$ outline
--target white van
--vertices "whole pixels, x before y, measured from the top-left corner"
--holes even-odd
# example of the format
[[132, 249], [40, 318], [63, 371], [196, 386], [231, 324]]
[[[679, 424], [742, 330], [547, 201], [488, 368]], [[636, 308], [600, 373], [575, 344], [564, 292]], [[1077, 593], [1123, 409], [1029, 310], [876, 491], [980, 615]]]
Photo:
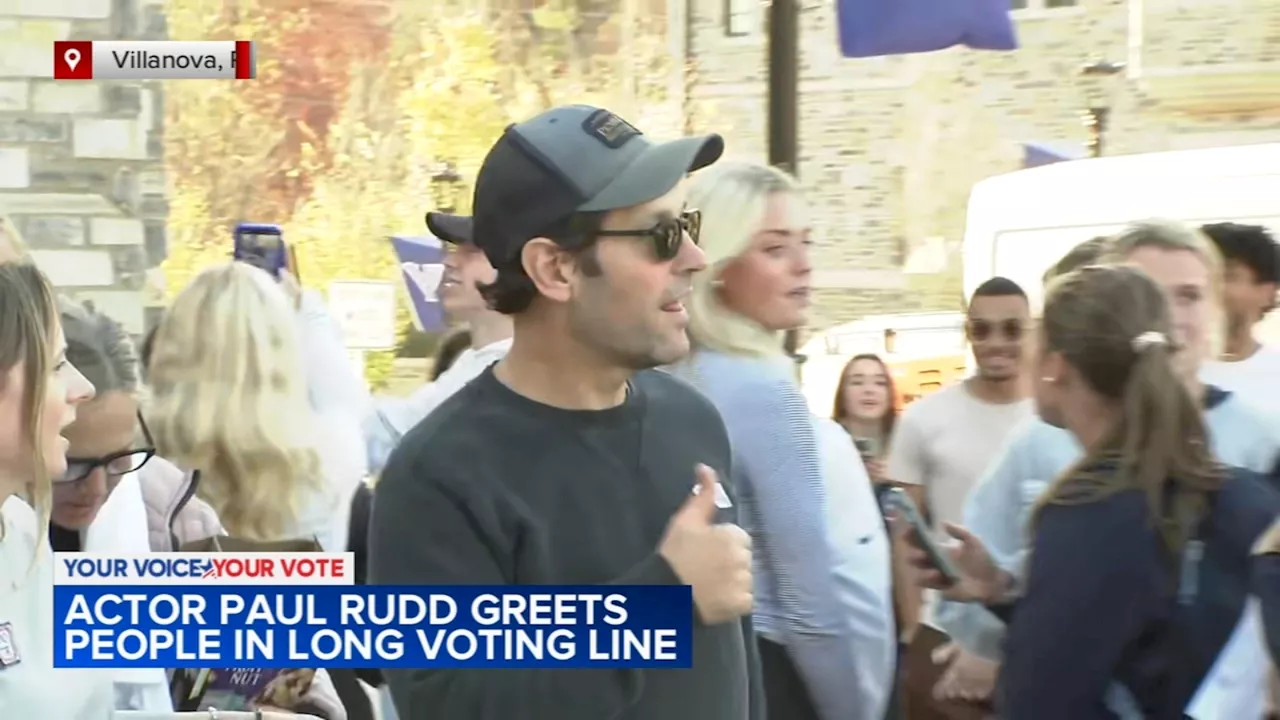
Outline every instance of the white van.
[[[1096, 236], [1111, 234], [1133, 221], [1157, 217], [1179, 220], [1196, 225], [1225, 221], [1263, 225], [1280, 234], [1280, 143], [1264, 144], [1076, 160], [1014, 172], [980, 181], [971, 191], [963, 249], [964, 290], [967, 298], [981, 282], [996, 275], [1016, 280], [1027, 292], [1035, 309], [1042, 303], [1042, 274], [1075, 245]], [[1262, 335], [1270, 342], [1280, 341], [1280, 312], [1273, 312]]]

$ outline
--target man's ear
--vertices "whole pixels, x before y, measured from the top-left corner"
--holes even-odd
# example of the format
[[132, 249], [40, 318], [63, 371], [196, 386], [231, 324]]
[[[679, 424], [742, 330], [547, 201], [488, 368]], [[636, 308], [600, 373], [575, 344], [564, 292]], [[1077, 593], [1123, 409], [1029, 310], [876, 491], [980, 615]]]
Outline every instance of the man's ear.
[[555, 242], [546, 238], [534, 238], [525, 244], [521, 252], [521, 262], [526, 274], [534, 284], [540, 294], [555, 302], [567, 302], [572, 296], [572, 280], [575, 273], [575, 266], [568, 254]]

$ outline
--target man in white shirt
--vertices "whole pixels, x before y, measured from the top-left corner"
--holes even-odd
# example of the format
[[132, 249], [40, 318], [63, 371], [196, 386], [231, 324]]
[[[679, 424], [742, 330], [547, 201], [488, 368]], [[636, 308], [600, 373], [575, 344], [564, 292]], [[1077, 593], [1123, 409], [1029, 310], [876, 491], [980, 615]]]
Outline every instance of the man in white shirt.
[[1205, 225], [1201, 230], [1212, 239], [1225, 261], [1224, 271], [1223, 306], [1227, 322], [1226, 343], [1221, 361], [1207, 362], [1200, 371], [1202, 380], [1234, 393], [1280, 424], [1280, 348], [1262, 344], [1254, 336], [1255, 328], [1275, 306], [1277, 287], [1280, 282], [1280, 247], [1265, 227], [1230, 223]]
[[406, 398], [382, 398], [376, 401], [373, 415], [366, 421], [365, 432], [369, 447], [370, 472], [379, 472], [390, 453], [403, 435], [447, 399], [507, 353], [511, 345], [513, 331], [510, 317], [492, 310], [480, 293], [479, 286], [494, 282], [497, 273], [484, 254], [473, 241], [471, 217], [432, 212], [427, 214], [426, 223], [432, 234], [449, 244], [450, 250], [446, 257], [438, 291], [439, 300], [449, 322], [467, 325], [471, 336], [471, 347], [458, 356], [453, 365], [433, 382], [424, 385]]
[[[978, 369], [974, 376], [932, 394], [910, 405], [899, 420], [891, 441], [888, 462], [889, 479], [912, 487], [918, 502], [924, 500], [936, 524], [962, 522], [965, 498], [1003, 447], [1011, 431], [1034, 412], [1025, 371], [1028, 348], [1033, 333], [1028, 299], [1021, 287], [1008, 278], [993, 277], [975, 289], [967, 310], [966, 331]], [[954, 659], [935, 691], [943, 697], [985, 700], [994, 688], [998, 664], [972, 654], [953, 642], [934, 655], [937, 662]], [[946, 629], [946, 623], [927, 617], [933, 614], [927, 607], [925, 620]]]

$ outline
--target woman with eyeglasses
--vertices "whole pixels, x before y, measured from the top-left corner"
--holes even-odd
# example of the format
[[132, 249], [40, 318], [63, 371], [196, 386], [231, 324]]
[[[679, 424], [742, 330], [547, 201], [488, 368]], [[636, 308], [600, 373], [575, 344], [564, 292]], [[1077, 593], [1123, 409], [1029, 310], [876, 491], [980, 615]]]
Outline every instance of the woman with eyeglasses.
[[96, 398], [83, 404], [65, 434], [69, 441], [67, 472], [55, 479], [50, 541], [57, 551], [95, 550], [94, 533], [118, 533], [120, 529], [95, 526], [94, 521], [122, 482], [128, 483], [130, 492], [141, 492], [145, 504], [149, 547], [156, 551], [175, 551], [183, 543], [223, 534], [215, 510], [195, 496], [197, 477], [158, 457], [148, 428], [139, 413], [139, 362], [130, 339], [117, 322], [91, 308], [63, 302], [61, 318], [67, 341], [69, 361], [96, 386]]
[[[214, 511], [194, 497], [194, 480], [156, 455], [149, 433], [138, 412], [138, 362], [130, 339], [118, 323], [91, 308], [63, 299], [60, 304], [60, 320], [66, 340], [66, 358], [96, 389], [94, 397], [78, 405], [75, 420], [62, 432], [68, 441], [66, 470], [54, 476], [48, 539], [53, 550], [128, 553], [177, 550], [177, 541], [194, 540], [222, 533]], [[165, 674], [157, 670], [121, 670], [116, 673], [116, 709], [168, 711], [172, 709]]]
[[795, 364], [782, 347], [782, 332], [805, 325], [810, 294], [809, 223], [806, 204], [793, 178], [776, 169], [760, 165], [721, 163], [693, 177], [688, 205], [701, 211], [700, 243], [709, 267], [695, 276], [688, 306], [693, 354], [676, 372], [693, 381], [717, 406], [728, 430], [733, 452], [732, 479], [741, 524], [754, 538], [755, 622], [769, 718], [796, 720], [884, 720], [894, 694], [897, 645], [891, 586], [888, 538], [863, 464], [847, 433], [834, 420], [812, 414], [798, 386]]

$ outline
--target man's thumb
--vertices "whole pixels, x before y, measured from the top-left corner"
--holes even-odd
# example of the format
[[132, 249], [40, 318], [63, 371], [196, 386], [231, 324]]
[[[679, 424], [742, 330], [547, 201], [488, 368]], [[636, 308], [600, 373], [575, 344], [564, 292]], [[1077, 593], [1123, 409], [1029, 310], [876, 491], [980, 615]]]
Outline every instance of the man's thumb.
[[716, 513], [716, 497], [718, 486], [718, 480], [715, 471], [705, 464], [698, 464], [695, 468], [697, 483], [694, 489], [694, 495], [687, 500], [679, 512], [678, 517], [688, 521], [709, 524], [713, 521]]

